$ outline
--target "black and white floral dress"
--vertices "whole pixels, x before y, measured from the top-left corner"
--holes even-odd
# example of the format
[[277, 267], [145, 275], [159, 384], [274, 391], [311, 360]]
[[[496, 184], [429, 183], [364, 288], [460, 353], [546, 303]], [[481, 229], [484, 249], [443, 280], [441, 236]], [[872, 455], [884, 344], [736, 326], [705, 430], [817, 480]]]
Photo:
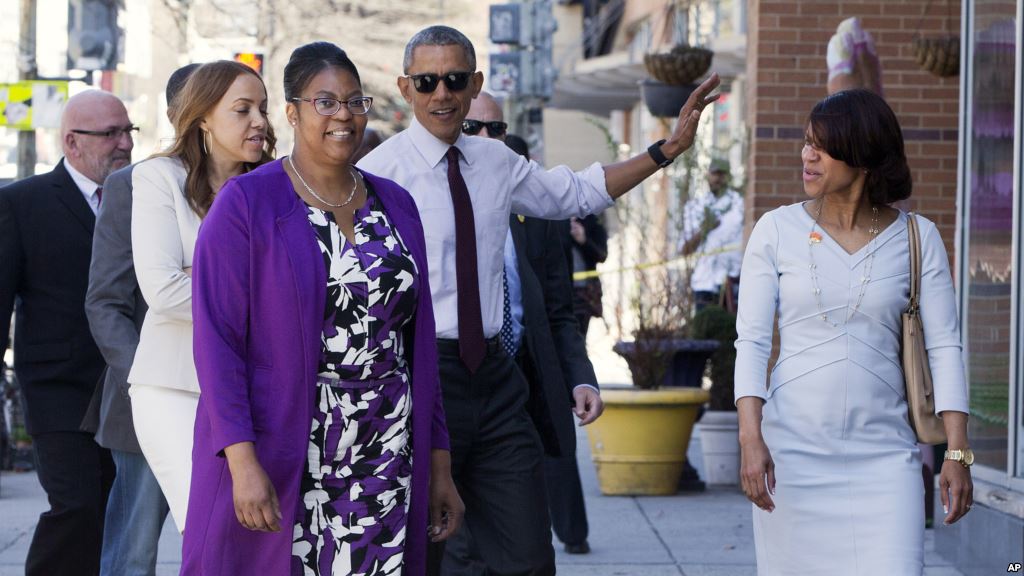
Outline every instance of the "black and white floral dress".
[[308, 466], [301, 485], [301, 504], [294, 528], [292, 576], [361, 575], [401, 575], [411, 476], [410, 376], [404, 353], [403, 329], [415, 313], [419, 283], [415, 263], [368, 182], [366, 204], [354, 214], [354, 245], [344, 237], [331, 214], [307, 205], [308, 218], [316, 234], [328, 272], [326, 317], [322, 337], [322, 354], [308, 448]]

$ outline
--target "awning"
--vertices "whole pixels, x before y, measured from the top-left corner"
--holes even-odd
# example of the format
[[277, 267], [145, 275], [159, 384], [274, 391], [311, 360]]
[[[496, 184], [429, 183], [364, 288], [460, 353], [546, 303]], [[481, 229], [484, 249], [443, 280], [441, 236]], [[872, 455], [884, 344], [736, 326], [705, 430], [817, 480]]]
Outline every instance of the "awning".
[[[604, 116], [614, 110], [629, 110], [641, 99], [639, 83], [648, 76], [642, 62], [642, 54], [633, 55], [625, 50], [610, 54], [585, 60], [578, 60], [573, 70], [560, 74], [555, 83], [552, 98], [545, 105], [550, 108], [578, 110]], [[712, 42], [710, 47], [715, 53], [711, 71], [719, 73], [724, 86], [729, 86], [736, 77], [746, 73], [746, 38], [733, 37]]]

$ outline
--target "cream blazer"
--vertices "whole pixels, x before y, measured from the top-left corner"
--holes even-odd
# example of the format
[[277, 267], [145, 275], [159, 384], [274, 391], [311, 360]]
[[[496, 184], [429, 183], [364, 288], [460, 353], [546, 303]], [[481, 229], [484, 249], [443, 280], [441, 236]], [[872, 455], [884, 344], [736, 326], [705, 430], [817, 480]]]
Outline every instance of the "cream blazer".
[[185, 269], [190, 268], [201, 219], [190, 207], [184, 194], [186, 168], [177, 158], [156, 157], [139, 163], [132, 172], [133, 196], [131, 231], [134, 267], [142, 294], [149, 307], [140, 335], [140, 340], [128, 379], [129, 384], [157, 386], [199, 393], [199, 387], [193, 355], [192, 281]]

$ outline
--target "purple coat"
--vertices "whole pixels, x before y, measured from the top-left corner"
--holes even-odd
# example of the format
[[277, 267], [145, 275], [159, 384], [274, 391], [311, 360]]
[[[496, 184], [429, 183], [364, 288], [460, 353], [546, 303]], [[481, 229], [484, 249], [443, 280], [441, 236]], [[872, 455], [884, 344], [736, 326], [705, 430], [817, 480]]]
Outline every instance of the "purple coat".
[[[290, 575], [293, 530], [299, 500], [301, 475], [305, 469], [321, 343], [327, 281], [325, 265], [305, 210], [279, 160], [225, 183], [200, 230], [193, 259], [194, 354], [201, 391], [196, 420], [191, 487], [183, 549], [182, 575], [226, 576], [239, 574]], [[428, 516], [427, 512], [431, 449], [450, 448], [440, 392], [434, 322], [427, 271], [424, 235], [416, 206], [408, 192], [393, 182], [364, 173], [415, 260], [421, 283], [415, 317], [406, 330], [406, 349], [411, 367], [413, 470], [405, 552], [405, 575], [425, 575]], [[240, 525], [233, 510], [232, 483], [223, 448], [244, 441], [254, 442], [257, 456], [275, 487], [283, 516], [279, 533], [251, 532]]]

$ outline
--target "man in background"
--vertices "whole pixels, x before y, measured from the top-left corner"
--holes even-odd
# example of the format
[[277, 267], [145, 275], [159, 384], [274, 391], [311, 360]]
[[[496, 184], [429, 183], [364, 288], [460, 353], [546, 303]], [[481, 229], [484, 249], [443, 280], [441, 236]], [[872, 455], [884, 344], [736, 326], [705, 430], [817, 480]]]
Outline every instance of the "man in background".
[[96, 215], [102, 200], [102, 182], [115, 170], [130, 164], [134, 127], [121, 100], [108, 93], [91, 89], [67, 100], [60, 126], [64, 157], [51, 172], [23, 179], [0, 190], [0, 351], [6, 350], [12, 309], [17, 301], [15, 333], [15, 371], [25, 400], [27, 432], [32, 436], [37, 458], [39, 480], [48, 497], [51, 509], [41, 514], [26, 560], [26, 576], [77, 576], [98, 574], [106, 503], [115, 472], [110, 452], [97, 444], [92, 434], [79, 429], [105, 364], [92, 336], [84, 310]]
[[738, 280], [742, 258], [744, 205], [742, 196], [730, 187], [731, 171], [728, 159], [712, 159], [707, 177], [708, 193], [690, 198], [684, 206], [684, 236], [680, 251], [685, 256], [698, 255], [692, 269], [690, 280], [697, 312], [709, 305], [726, 304], [726, 308], [734, 311], [738, 288]]
[[[168, 510], [168, 505], [159, 486], [142, 453], [134, 429], [127, 379], [138, 346], [140, 330], [148, 308], [143, 298], [135, 275], [131, 239], [132, 185], [132, 165], [112, 173], [104, 183], [104, 201], [99, 210], [93, 244], [89, 284], [85, 306], [91, 332], [107, 364], [105, 375], [93, 398], [94, 408], [82, 427], [96, 431], [96, 442], [111, 451], [117, 472], [107, 505], [104, 528], [100, 576], [151, 576], [155, 574], [159, 538]], [[173, 118], [176, 96], [198, 64], [190, 64], [175, 71], [168, 80], [166, 91], [168, 117]]]
[[[505, 249], [505, 284], [509, 302], [504, 315], [501, 334], [507, 350], [523, 372], [530, 386], [531, 398], [547, 398], [545, 402], [530, 401], [530, 413], [541, 435], [545, 450], [544, 473], [553, 530], [570, 554], [589, 553], [587, 516], [575, 451], [576, 439], [570, 407], [573, 391], [582, 385], [597, 390], [596, 376], [586, 351], [585, 342], [573, 311], [572, 289], [563, 247], [568, 231], [567, 221], [551, 221], [511, 215]], [[490, 93], [482, 91], [472, 102], [464, 124], [463, 134], [484, 136], [505, 141], [507, 128], [501, 107]], [[508, 134], [508, 146], [529, 159], [529, 152], [525, 142], [517, 136]], [[595, 415], [580, 424], [591, 423], [603, 410], [600, 403]]]

